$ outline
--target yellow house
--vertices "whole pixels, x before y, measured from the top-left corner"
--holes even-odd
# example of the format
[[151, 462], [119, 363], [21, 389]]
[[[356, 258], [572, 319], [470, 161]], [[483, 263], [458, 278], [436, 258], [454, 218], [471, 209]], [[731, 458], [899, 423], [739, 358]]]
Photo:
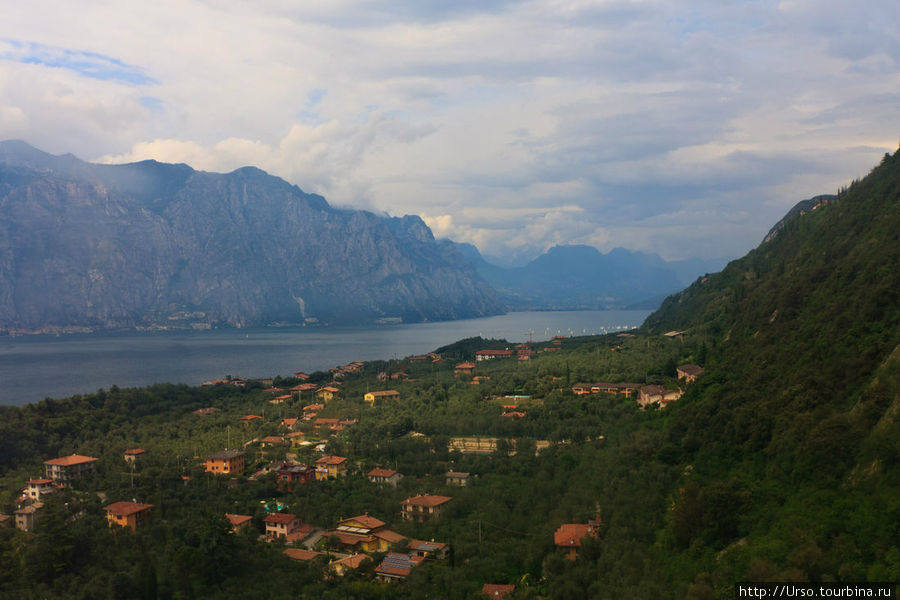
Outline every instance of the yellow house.
[[317, 390], [315, 393], [316, 398], [321, 400], [326, 404], [335, 398], [339, 391], [339, 389], [335, 387], [331, 386], [327, 386]]
[[216, 474], [224, 474], [241, 473], [244, 469], [244, 453], [239, 451], [231, 450], [224, 450], [224, 451], [213, 453], [206, 458], [205, 465], [205, 471]]
[[395, 390], [385, 390], [381, 391], [368, 392], [364, 396], [364, 401], [374, 407], [375, 403], [377, 402], [389, 400], [397, 400], [400, 398], [400, 394]]
[[316, 480], [326, 480], [330, 478], [338, 478], [346, 475], [347, 471], [346, 458], [338, 456], [326, 456], [319, 459], [315, 462], [316, 468]]
[[403, 536], [386, 528], [386, 523], [366, 514], [339, 521], [338, 525], [335, 530], [330, 531], [325, 534], [338, 540], [343, 548], [357, 552], [371, 553], [376, 552], [387, 552], [391, 546], [407, 539]]

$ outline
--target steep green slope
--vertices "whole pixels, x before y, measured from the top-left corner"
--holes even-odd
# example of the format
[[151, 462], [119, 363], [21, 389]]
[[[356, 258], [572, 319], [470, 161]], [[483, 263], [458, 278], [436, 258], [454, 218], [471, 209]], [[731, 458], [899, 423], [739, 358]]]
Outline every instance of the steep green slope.
[[684, 397], [669, 418], [667, 443], [660, 456], [689, 466], [675, 496], [667, 530], [669, 547], [683, 552], [693, 565], [672, 576], [680, 580], [689, 573], [700, 578], [691, 589], [700, 597], [715, 587], [722, 596], [734, 580], [887, 580], [900, 578], [900, 481], [898, 477], [900, 389], [900, 152], [885, 156], [880, 165], [829, 204], [789, 220], [778, 234], [719, 274], [700, 280], [667, 300], [644, 324], [646, 332], [687, 331], [686, 344], [705, 349], [707, 373]]

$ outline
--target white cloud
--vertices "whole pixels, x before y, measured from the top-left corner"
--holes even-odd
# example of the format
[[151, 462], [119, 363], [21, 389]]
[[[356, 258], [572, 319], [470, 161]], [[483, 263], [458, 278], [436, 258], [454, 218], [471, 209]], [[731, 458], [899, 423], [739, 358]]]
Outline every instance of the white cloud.
[[[897, 143], [900, 118], [896, 109], [900, 84], [900, 34], [893, 25], [896, 7], [891, 0], [875, 0], [859, 6], [834, 1], [759, 3], [532, 0], [524, 2], [373, 2], [369, 0], [222, 2], [168, 0], [143, 4], [98, 2], [61, 3], [38, 0], [6, 6], [0, 35], [0, 138], [22, 138], [46, 150], [112, 161], [154, 158], [222, 172], [252, 163], [336, 203], [398, 214], [422, 213], [437, 234], [475, 243], [488, 253], [529, 254], [556, 243], [590, 243], [602, 249], [623, 246], [672, 256], [742, 254], [794, 201], [833, 189], [864, 172]], [[12, 39], [42, 50], [35, 61], [9, 47]]]

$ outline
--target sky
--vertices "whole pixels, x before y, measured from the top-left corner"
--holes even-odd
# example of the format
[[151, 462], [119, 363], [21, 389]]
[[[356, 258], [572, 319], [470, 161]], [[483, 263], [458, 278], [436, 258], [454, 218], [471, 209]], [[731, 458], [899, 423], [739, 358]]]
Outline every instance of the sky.
[[557, 244], [590, 244], [605, 252], [615, 247], [658, 253], [666, 259], [737, 257], [757, 245], [770, 227], [797, 201], [839, 188], [866, 173], [900, 141], [900, 5], [894, 0], [839, 1], [605, 0], [459, 1], [335, 0], [193, 0], [48, 2], [0, 0], [0, 139], [22, 139], [43, 150], [110, 164], [152, 158], [221, 173], [252, 164], [341, 206], [394, 215], [420, 214], [437, 236], [475, 244], [485, 254], [509, 262], [526, 260]]

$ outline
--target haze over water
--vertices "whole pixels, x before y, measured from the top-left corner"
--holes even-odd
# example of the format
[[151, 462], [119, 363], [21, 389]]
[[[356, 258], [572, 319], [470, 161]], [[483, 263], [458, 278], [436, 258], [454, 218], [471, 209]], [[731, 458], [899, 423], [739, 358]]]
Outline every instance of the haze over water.
[[530, 331], [534, 341], [548, 340], [556, 335], [585, 335], [606, 333], [639, 326], [651, 311], [562, 311], [558, 312], [519, 312], [487, 318], [442, 322], [358, 327], [233, 329], [147, 333], [99, 333], [91, 335], [0, 337], [0, 405], [22, 405], [48, 397], [57, 398], [93, 392], [101, 388], [142, 386], [161, 382], [196, 383], [228, 375], [250, 377], [289, 376], [298, 370], [309, 372], [324, 370], [356, 360], [390, 359], [425, 353], [467, 337], [504, 338], [513, 343], [528, 341]]

